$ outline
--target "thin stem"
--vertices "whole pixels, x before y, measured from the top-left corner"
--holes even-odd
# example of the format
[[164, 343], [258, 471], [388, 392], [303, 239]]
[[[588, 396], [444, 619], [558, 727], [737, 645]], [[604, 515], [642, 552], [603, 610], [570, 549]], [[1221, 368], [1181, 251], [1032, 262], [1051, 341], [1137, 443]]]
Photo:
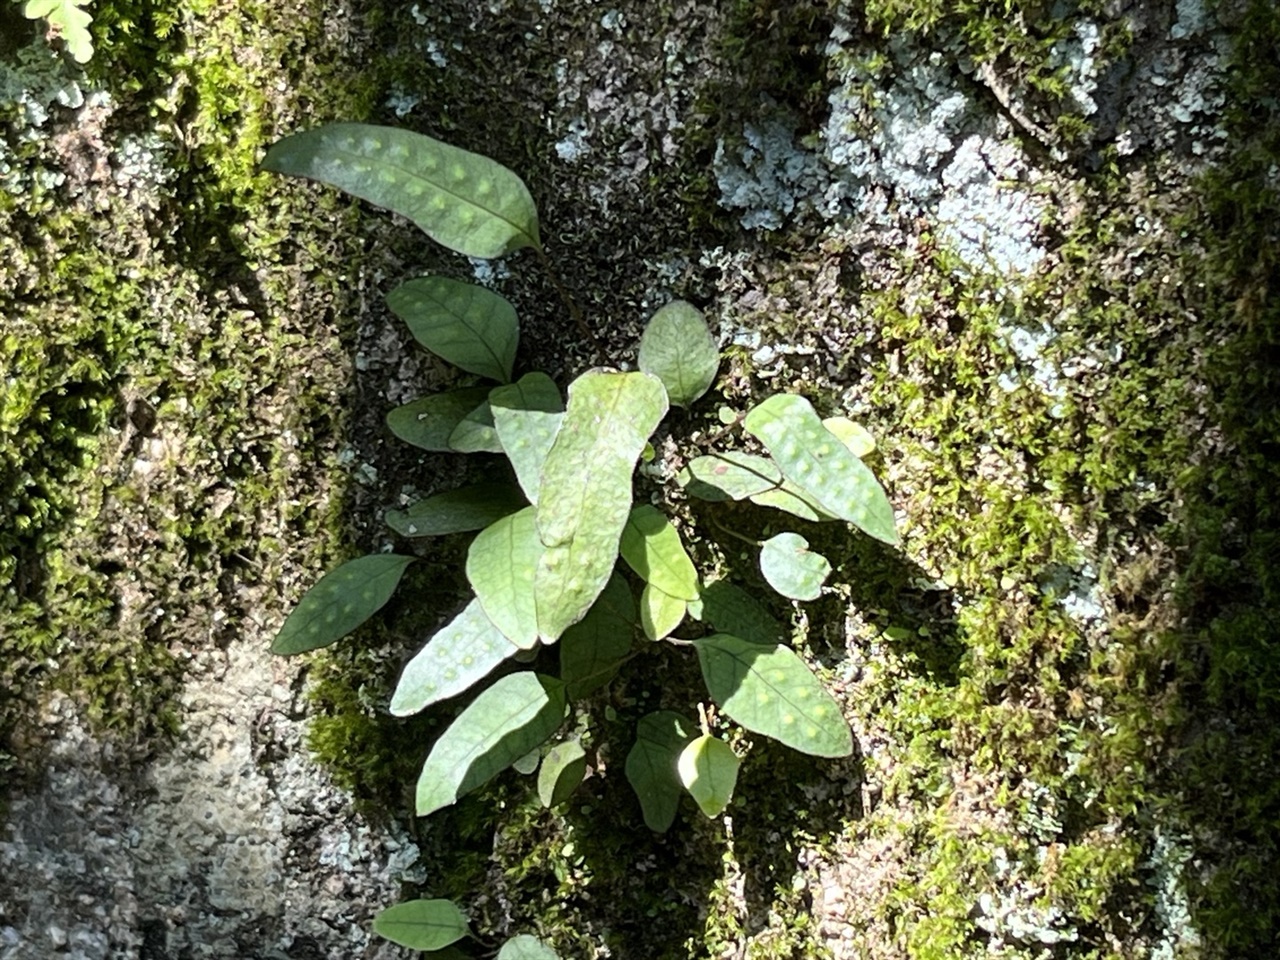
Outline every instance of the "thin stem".
[[601, 365], [609, 365], [609, 357], [603, 345], [588, 325], [583, 311], [559, 277], [549, 257], [541, 246], [534, 248], [548, 276], [560, 297], [565, 304], [572, 318], [578, 326], [583, 336], [593, 345]]
[[748, 537], [726, 527], [718, 521], [715, 517], [711, 517], [712, 522], [720, 531], [745, 543], [757, 548], [762, 547], [762, 542]]

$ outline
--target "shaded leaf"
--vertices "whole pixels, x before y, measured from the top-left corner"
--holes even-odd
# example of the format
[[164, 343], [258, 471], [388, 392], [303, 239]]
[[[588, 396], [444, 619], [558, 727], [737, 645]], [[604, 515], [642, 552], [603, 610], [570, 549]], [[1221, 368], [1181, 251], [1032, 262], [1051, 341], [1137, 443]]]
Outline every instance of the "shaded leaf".
[[481, 530], [495, 521], [524, 507], [526, 503], [516, 487], [503, 483], [481, 483], [437, 494], [418, 501], [405, 510], [388, 510], [385, 516], [386, 523], [397, 533], [406, 537], [422, 537]]
[[545, 463], [539, 491], [537, 525], [545, 549], [535, 580], [539, 628], [542, 638], [550, 643], [584, 615], [610, 578], [616, 559], [620, 538], [631, 509], [632, 472], [648, 438], [667, 411], [667, 397], [660, 382], [647, 374], [590, 372], [581, 376], [570, 388], [566, 414]]
[[701, 312], [685, 301], [673, 301], [657, 311], [647, 324], [641, 338], [638, 354], [638, 368], [661, 379], [672, 405], [687, 407], [705, 393], [714, 381], [719, 365], [719, 351]]
[[688, 463], [676, 478], [690, 495], [709, 501], [740, 500], [775, 489], [782, 483], [782, 475], [776, 464], [764, 457], [732, 451], [695, 458]]
[[827, 418], [822, 420], [823, 426], [839, 439], [853, 454], [861, 459], [874, 451], [876, 445], [873, 436], [863, 426], [841, 416]]
[[495, 428], [491, 409], [487, 398], [460, 419], [449, 436], [449, 449], [463, 453], [503, 453], [503, 449]]
[[533, 936], [525, 934], [521, 934], [509, 939], [498, 952], [496, 960], [560, 960], [559, 955], [551, 948]]
[[391, 700], [390, 713], [396, 716], [409, 716], [430, 705], [462, 692], [487, 675], [505, 660], [514, 655], [517, 649], [485, 615], [478, 600], [472, 600], [462, 612], [434, 635], [404, 668]]
[[389, 554], [375, 554], [351, 560], [325, 575], [303, 597], [287, 618], [272, 643], [271, 650], [275, 654], [292, 655], [313, 650], [329, 645], [355, 629], [385, 605], [394, 592], [406, 568], [416, 558]]
[[537, 213], [529, 192], [518, 176], [493, 160], [402, 129], [358, 123], [334, 123], [287, 137], [271, 147], [263, 161], [263, 169], [319, 181], [407, 217], [437, 242], [468, 257], [497, 258], [524, 247], [540, 248]]
[[494, 422], [500, 442], [514, 468], [521, 487], [532, 504], [536, 504], [542, 469], [560, 426], [564, 405], [557, 387], [546, 374], [535, 372], [524, 375], [517, 383], [493, 389], [489, 397]]
[[784, 532], [772, 537], [763, 544], [760, 559], [760, 568], [767, 582], [782, 595], [792, 599], [805, 601], [816, 599], [821, 593], [821, 588], [832, 569], [826, 558], [810, 549], [806, 539], [792, 532]]
[[677, 768], [681, 782], [693, 797], [702, 812], [710, 819], [720, 815], [731, 801], [741, 761], [727, 743], [707, 733], [687, 745], [678, 757]]
[[780, 487], [750, 497], [750, 501], [760, 506], [772, 507], [810, 521], [817, 522], [835, 519], [820, 509], [798, 489], [787, 480]]
[[555, 746], [543, 758], [538, 779], [538, 796], [544, 807], [553, 808], [565, 802], [585, 777], [587, 765], [585, 753], [578, 740], [569, 740]]
[[645, 504], [632, 509], [622, 534], [619, 549], [622, 557], [638, 576], [671, 596], [693, 601], [698, 595], [698, 580], [696, 570], [683, 545], [678, 531], [662, 513], [651, 505]]
[[651, 584], [646, 584], [642, 591], [639, 609], [640, 621], [645, 635], [651, 640], [659, 640], [667, 636], [677, 628], [683, 620], [687, 611], [687, 602], [681, 598], [673, 597]]
[[469, 934], [468, 922], [458, 906], [451, 901], [443, 899], [418, 899], [394, 905], [380, 912], [373, 920], [373, 932], [399, 945], [418, 950], [439, 950], [456, 942]]
[[538, 769], [541, 759], [541, 751], [536, 748], [513, 763], [513, 769], [524, 775], [529, 775], [533, 773]]
[[404, 441], [429, 451], [451, 451], [450, 437], [461, 421], [487, 400], [489, 389], [484, 387], [466, 388], [428, 396], [391, 410], [387, 415], [387, 424], [394, 435]]
[[400, 285], [387, 296], [388, 307], [406, 324], [417, 341], [428, 350], [465, 371], [505, 383], [510, 381], [519, 338], [519, 327], [515, 309], [506, 299], [484, 287], [443, 277], [433, 276], [412, 279]]
[[466, 574], [486, 615], [511, 643], [523, 649], [531, 649], [538, 641], [537, 617], [534, 594], [534, 573], [544, 549], [538, 537], [533, 507], [527, 507], [492, 524], [476, 536], [469, 549], [466, 564]]
[[703, 588], [701, 597], [702, 609], [699, 618], [708, 621], [717, 632], [730, 634], [753, 642], [774, 645], [783, 642], [784, 634], [782, 626], [757, 599], [744, 590], [725, 580], [719, 580]]
[[693, 737], [693, 727], [685, 717], [672, 711], [660, 711], [646, 715], [638, 723], [636, 740], [625, 761], [625, 773], [640, 802], [645, 823], [652, 830], [661, 834], [670, 828], [677, 812], [682, 785], [677, 768], [678, 756]]
[[608, 683], [631, 651], [637, 613], [634, 599], [625, 578], [615, 572], [598, 598], [582, 620], [567, 629], [559, 640], [560, 676], [567, 686], [567, 695], [572, 700], [579, 699]]
[[719, 634], [694, 641], [707, 687], [712, 697], [728, 716], [748, 730], [768, 736], [806, 754], [824, 757], [842, 757], [852, 753], [852, 734], [839, 706], [796, 653], [784, 645], [769, 647], [727, 634]]
[[502, 678], [480, 693], [470, 705], [459, 714], [432, 747], [420, 774], [416, 794], [416, 813], [425, 816], [455, 802], [458, 798], [481, 785], [546, 741], [562, 725], [567, 707], [563, 685], [560, 681], [529, 672], [517, 672]]

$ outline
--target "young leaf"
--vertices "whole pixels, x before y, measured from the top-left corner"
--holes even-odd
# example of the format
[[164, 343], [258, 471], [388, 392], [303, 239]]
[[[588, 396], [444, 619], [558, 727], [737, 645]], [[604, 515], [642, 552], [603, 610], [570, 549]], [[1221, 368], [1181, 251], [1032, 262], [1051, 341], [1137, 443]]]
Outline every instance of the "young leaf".
[[838, 705], [796, 653], [784, 645], [769, 647], [727, 634], [718, 634], [694, 641], [707, 689], [726, 714], [746, 729], [771, 737], [803, 753], [823, 757], [842, 757], [852, 753], [852, 735]]
[[564, 406], [558, 389], [550, 378], [541, 372], [528, 373], [514, 384], [496, 388], [489, 393], [490, 406], [499, 440], [514, 468], [521, 487], [532, 504], [536, 504], [539, 484], [544, 463], [560, 427]]
[[641, 370], [659, 378], [666, 389], [671, 403], [683, 407], [688, 407], [708, 390], [715, 378], [719, 365], [719, 351], [702, 314], [686, 301], [673, 301], [657, 311], [646, 326], [639, 346], [638, 365]]
[[622, 534], [619, 548], [622, 557], [638, 576], [671, 596], [692, 601], [698, 597], [698, 580], [696, 570], [684, 548], [677, 530], [663, 514], [651, 505], [643, 504], [632, 509]]
[[480, 533], [470, 546], [466, 563], [466, 574], [486, 615], [511, 643], [522, 649], [532, 649], [538, 641], [537, 617], [534, 594], [534, 573], [544, 549], [537, 533], [533, 506], [498, 520]]
[[782, 483], [782, 475], [776, 464], [764, 457], [733, 451], [694, 458], [677, 476], [678, 482], [692, 495], [708, 501], [740, 500], [773, 490]]
[[331, 644], [356, 628], [385, 605], [393, 593], [407, 567], [416, 558], [389, 554], [376, 554], [351, 560], [325, 575], [304, 596], [285, 621], [271, 645], [271, 651], [276, 654], [291, 655], [314, 650]]
[[479, 530], [525, 506], [525, 501], [516, 487], [506, 483], [482, 483], [430, 496], [417, 502], [404, 511], [388, 510], [385, 516], [386, 523], [397, 533], [406, 537], [424, 537]]
[[485, 615], [478, 600], [473, 600], [458, 616], [435, 634], [404, 668], [391, 700], [390, 713], [396, 716], [409, 716], [432, 704], [462, 692], [487, 675], [506, 659], [514, 655], [517, 649]]
[[394, 435], [406, 442], [429, 451], [451, 451], [450, 436], [465, 417], [486, 401], [489, 390], [483, 387], [466, 388], [428, 396], [391, 410], [387, 415], [387, 424]]
[[687, 613], [687, 601], [667, 594], [650, 583], [645, 585], [642, 592], [639, 611], [641, 625], [646, 636], [651, 640], [657, 641], [667, 636], [679, 626]]
[[519, 338], [519, 327], [514, 307], [504, 298], [484, 287], [433, 275], [404, 282], [386, 297], [391, 310], [406, 323], [416, 340], [428, 350], [465, 371], [505, 383], [510, 381]]
[[483, 402], [460, 419], [448, 437], [449, 450], [464, 453], [502, 453], [503, 449], [495, 428], [492, 411], [487, 398]]
[[262, 162], [265, 170], [316, 180], [407, 217], [437, 242], [468, 257], [489, 258], [500, 257], [524, 247], [541, 248], [536, 209], [526, 186], [513, 172], [490, 159], [406, 130], [358, 123], [334, 123], [287, 137], [271, 147]]
[[726, 580], [719, 580], [703, 588], [701, 597], [702, 609], [699, 618], [708, 621], [717, 632], [730, 634], [753, 642], [771, 645], [780, 644], [784, 638], [784, 631], [776, 619], [750, 594]]
[[585, 777], [587, 766], [585, 752], [577, 740], [569, 740], [554, 747], [543, 758], [538, 779], [538, 796], [544, 807], [553, 808], [565, 802]]
[[861, 459], [873, 452], [876, 446], [874, 438], [864, 427], [842, 416], [824, 418], [821, 424], [841, 441], [853, 454]]
[[416, 790], [416, 813], [425, 816], [453, 803], [461, 796], [481, 785], [547, 740], [562, 725], [567, 707], [563, 683], [531, 672], [517, 672], [502, 678], [483, 691], [457, 717], [434, 744], [422, 768]]
[[540, 636], [550, 643], [586, 613], [607, 582], [615, 564], [621, 534], [630, 513], [632, 474], [646, 441], [668, 409], [667, 398], [661, 383], [646, 373], [587, 372], [571, 385], [565, 418], [545, 462], [538, 498], [537, 525], [545, 550], [534, 579]]
[[498, 952], [495, 960], [560, 960], [559, 955], [552, 949], [531, 935], [523, 934], [509, 939]]
[[677, 761], [681, 752], [693, 737], [693, 727], [682, 715], [671, 711], [659, 711], [642, 717], [637, 727], [637, 738], [625, 761], [625, 774], [640, 802], [645, 823], [652, 830], [661, 834], [670, 828], [676, 815], [682, 786], [677, 769]]
[[458, 906], [451, 901], [443, 899], [418, 899], [397, 904], [380, 912], [373, 920], [373, 932], [395, 943], [412, 949], [428, 951], [438, 950], [458, 941], [469, 934], [468, 922]]
[[798, 396], [777, 393], [754, 408], [744, 418], [744, 429], [762, 441], [788, 480], [825, 512], [854, 524], [872, 536], [890, 544], [898, 543], [892, 508], [883, 490], [868, 468], [824, 426], [807, 400]]
[[567, 629], [559, 640], [560, 676], [566, 687], [569, 700], [577, 700], [608, 683], [631, 650], [637, 614], [635, 602], [626, 580], [615, 571], [598, 598], [582, 620]]
[[88, 5], [89, 0], [27, 0], [23, 8], [23, 15], [28, 19], [44, 18], [63, 40], [67, 50], [77, 63], [84, 64], [91, 59], [93, 51], [92, 38], [88, 28], [93, 18], [82, 8]]
[[720, 816], [731, 800], [741, 762], [728, 744], [717, 738], [705, 734], [686, 746], [678, 758], [677, 768], [681, 782], [693, 797], [701, 810], [709, 819]]
[[760, 557], [760, 568], [767, 582], [782, 595], [792, 599], [805, 601], [816, 599], [821, 593], [821, 587], [833, 569], [825, 557], [810, 550], [806, 539], [792, 532], [783, 532], [769, 539], [763, 545]]

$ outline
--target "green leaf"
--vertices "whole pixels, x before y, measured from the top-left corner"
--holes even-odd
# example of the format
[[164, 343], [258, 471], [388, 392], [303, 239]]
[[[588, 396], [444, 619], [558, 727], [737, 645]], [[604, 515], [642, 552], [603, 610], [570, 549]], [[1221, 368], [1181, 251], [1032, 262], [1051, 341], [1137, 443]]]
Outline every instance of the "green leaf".
[[285, 621], [271, 645], [271, 651], [276, 654], [291, 655], [318, 649], [337, 641], [363, 623], [386, 604], [394, 592], [406, 568], [416, 558], [391, 554], [375, 554], [351, 560], [325, 575], [304, 596]]
[[799, 396], [779, 394], [769, 398], [751, 410], [744, 419], [744, 428], [764, 444], [788, 480], [825, 512], [851, 523], [878, 539], [890, 544], [898, 543], [892, 508], [883, 490], [868, 468], [824, 426], [807, 400]]
[[709, 501], [740, 500], [775, 489], [782, 483], [782, 475], [776, 464], [764, 457], [731, 451], [696, 458], [688, 463], [676, 478], [690, 495]]
[[667, 636], [677, 628], [683, 620], [687, 611], [687, 602], [681, 598], [673, 597], [651, 584], [646, 584], [642, 591], [639, 610], [641, 625], [646, 636], [651, 640], [657, 641]]
[[404, 441], [429, 451], [452, 451], [450, 436], [464, 418], [486, 402], [489, 390], [484, 387], [473, 387], [431, 395], [394, 409], [387, 414], [387, 424], [394, 435]]
[[811, 502], [801, 491], [788, 481], [784, 481], [783, 485], [776, 489], [750, 496], [750, 501], [760, 506], [772, 507], [810, 521], [817, 522], [835, 519]]
[[416, 950], [438, 950], [458, 941], [469, 934], [468, 923], [460, 908], [451, 901], [443, 899], [418, 899], [395, 905], [380, 912], [373, 920], [373, 932], [395, 943]]
[[563, 683], [531, 672], [517, 672], [501, 678], [482, 692], [457, 717], [434, 744], [421, 771], [416, 790], [416, 813], [425, 816], [454, 803], [461, 796], [483, 784], [547, 740], [563, 723], [567, 707]]
[[482, 483], [434, 495], [417, 502], [404, 511], [388, 510], [385, 516], [386, 522], [396, 533], [406, 537], [424, 537], [479, 530], [525, 506], [525, 501], [516, 487], [506, 483]]
[[864, 427], [842, 416], [824, 418], [821, 424], [841, 441], [853, 454], [861, 459], [873, 452], [876, 446], [874, 438]]
[[498, 952], [496, 960], [560, 960], [559, 956], [554, 950], [531, 935], [523, 934], [509, 939]]
[[63, 40], [67, 50], [77, 63], [84, 64], [90, 60], [93, 52], [92, 37], [88, 28], [93, 19], [83, 8], [90, 0], [27, 0], [23, 8], [23, 15], [28, 19], [44, 18]]
[[541, 475], [546, 458], [558, 432], [563, 416], [564, 404], [555, 383], [543, 373], [535, 372], [524, 375], [517, 383], [496, 388], [490, 394], [489, 399], [495, 426], [501, 444], [512, 464], [521, 487], [532, 503], [536, 504]]
[[487, 397], [481, 404], [461, 418], [449, 436], [448, 442], [450, 450], [463, 453], [503, 453], [503, 449], [494, 425], [494, 419]]
[[498, 520], [480, 533], [471, 544], [466, 563], [466, 574], [486, 615], [510, 642], [521, 649], [532, 649], [538, 642], [538, 630], [534, 591], [534, 573], [544, 549], [538, 537], [533, 506]]
[[402, 284], [387, 295], [387, 302], [392, 311], [406, 323], [416, 340], [428, 350], [465, 371], [505, 383], [510, 381], [519, 338], [519, 327], [515, 309], [506, 299], [482, 286], [434, 276], [413, 279]]
[[567, 697], [576, 701], [608, 683], [631, 651], [637, 615], [635, 601], [625, 578], [615, 572], [598, 598], [582, 620], [568, 628], [559, 641], [560, 677], [567, 686]]
[[831, 572], [831, 565], [824, 556], [810, 550], [806, 539], [792, 532], [783, 532], [769, 539], [763, 545], [760, 557], [760, 568], [767, 582], [782, 595], [792, 599], [805, 601], [817, 599], [821, 593], [821, 587]]
[[775, 645], [783, 642], [784, 634], [782, 626], [755, 597], [726, 580], [719, 580], [703, 588], [701, 597], [702, 609], [699, 618], [708, 621], [719, 633], [726, 633], [757, 643]]
[[514, 762], [512, 766], [519, 773], [526, 775], [532, 774], [538, 769], [541, 759], [541, 751], [536, 748]]
[[719, 365], [718, 348], [701, 312], [685, 301], [673, 301], [657, 311], [646, 326], [639, 345], [638, 364], [640, 370], [652, 374], [662, 381], [672, 404], [686, 408], [703, 395], [714, 381]]
[[693, 737], [693, 727], [683, 716], [672, 711], [659, 711], [642, 717], [637, 727], [637, 739], [626, 759], [625, 774], [640, 802], [645, 823], [652, 830], [661, 834], [670, 828], [676, 815], [682, 786], [677, 769], [677, 761], [681, 752]]
[[741, 762], [728, 744], [706, 733], [687, 745], [678, 758], [677, 769], [681, 781], [697, 803], [702, 812], [709, 818], [720, 816], [731, 800]]
[[824, 757], [842, 757], [852, 753], [852, 735], [839, 706], [796, 653], [784, 645], [768, 647], [726, 633], [694, 641], [707, 687], [712, 697], [725, 713], [744, 728], [770, 737], [806, 754]]
[[620, 538], [629, 516], [632, 499], [632, 473], [646, 441], [669, 408], [662, 384], [646, 373], [587, 372], [571, 385], [565, 418], [545, 462], [538, 498], [537, 523], [540, 536], [546, 547], [535, 578], [539, 629], [542, 638], [551, 643], [586, 613], [607, 582], [615, 564]]
[[492, 259], [525, 247], [541, 248], [536, 208], [526, 186], [514, 173], [491, 159], [403, 129], [357, 123], [334, 123], [287, 137], [270, 148], [262, 164], [265, 170], [316, 180], [407, 217], [438, 243], [467, 256]]
[[671, 596], [692, 601], [698, 597], [698, 580], [696, 570], [684, 548], [678, 531], [661, 512], [651, 505], [643, 504], [632, 509], [621, 537], [620, 546], [621, 556], [638, 576]]
[[458, 616], [435, 634], [404, 668], [391, 700], [390, 711], [393, 716], [409, 716], [430, 705], [462, 692], [487, 675], [506, 659], [514, 655], [517, 649], [485, 615], [478, 600], [473, 600]]
[[585, 777], [587, 764], [584, 750], [577, 740], [569, 740], [555, 746], [543, 758], [538, 779], [538, 796], [544, 807], [553, 808], [565, 802]]

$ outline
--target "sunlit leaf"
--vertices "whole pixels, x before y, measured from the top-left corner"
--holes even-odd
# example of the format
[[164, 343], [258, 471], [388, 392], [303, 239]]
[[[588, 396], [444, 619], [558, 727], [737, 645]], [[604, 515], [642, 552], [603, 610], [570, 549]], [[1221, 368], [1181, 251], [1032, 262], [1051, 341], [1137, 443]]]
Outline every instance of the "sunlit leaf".
[[677, 769], [681, 781], [706, 817], [714, 818], [720, 815], [731, 801], [741, 761], [726, 742], [705, 733], [687, 745], [678, 757]]
[[772, 537], [763, 544], [760, 559], [760, 568], [767, 582], [782, 595], [792, 599], [805, 601], [815, 599], [821, 595], [821, 588], [832, 569], [830, 563], [822, 555], [810, 550], [808, 540], [792, 532], [784, 532]]
[[543, 466], [561, 424], [564, 405], [557, 387], [549, 377], [542, 373], [528, 373], [514, 384], [496, 388], [489, 393], [490, 406], [499, 440], [514, 468], [521, 487], [531, 502], [536, 504]]
[[682, 786], [677, 769], [677, 762], [681, 752], [693, 737], [693, 727], [685, 717], [672, 711], [659, 711], [647, 715], [639, 721], [635, 742], [626, 759], [625, 773], [640, 802], [645, 823], [652, 830], [661, 833], [669, 829], [676, 815]]
[[502, 256], [524, 247], [541, 248], [536, 209], [527, 188], [515, 174], [493, 160], [403, 129], [357, 123], [334, 123], [284, 138], [269, 149], [263, 162], [264, 169], [319, 181], [407, 217], [437, 242], [468, 257], [490, 258]]
[[537, 616], [534, 594], [534, 573], [544, 549], [536, 530], [533, 507], [526, 508], [494, 522], [476, 537], [469, 548], [466, 564], [466, 574], [486, 615], [510, 642], [523, 649], [531, 649], [538, 641]]
[[461, 421], [487, 401], [489, 388], [478, 387], [461, 389], [427, 396], [394, 409], [387, 414], [387, 423], [393, 434], [404, 441], [429, 451], [451, 451], [450, 437]]
[[380, 912], [373, 920], [373, 932], [402, 946], [417, 950], [432, 951], [444, 948], [468, 935], [469, 931], [467, 920], [457, 905], [446, 899], [419, 899], [397, 904]]
[[689, 462], [677, 477], [678, 482], [692, 495], [708, 501], [739, 500], [775, 489], [782, 483], [782, 475], [777, 465], [767, 458], [739, 452], [731, 451], [699, 457]]
[[744, 590], [725, 580], [719, 580], [703, 588], [701, 596], [702, 606], [697, 619], [706, 620], [717, 632], [729, 634], [754, 642], [775, 645], [783, 642], [784, 634], [782, 626], [757, 599]]
[[384, 606], [393, 594], [405, 570], [415, 558], [390, 554], [376, 554], [351, 560], [328, 573], [307, 592], [285, 621], [271, 645], [273, 654], [291, 655], [313, 650], [329, 645], [352, 631]]
[[847, 418], [838, 416], [823, 419], [821, 424], [841, 441], [855, 456], [862, 458], [874, 451], [876, 445], [873, 436], [863, 427]]
[[819, 508], [800, 490], [788, 481], [784, 481], [782, 485], [777, 488], [753, 495], [749, 498], [752, 503], [781, 510], [806, 520], [816, 522], [835, 519]]
[[553, 808], [565, 802], [585, 777], [587, 764], [584, 750], [578, 740], [569, 740], [555, 746], [543, 757], [538, 779], [538, 796], [544, 807]]
[[640, 622], [646, 636], [651, 640], [663, 639], [676, 629], [684, 619], [687, 611], [687, 604], [685, 600], [670, 595], [651, 584], [646, 584], [642, 592], [639, 608]]
[[84, 64], [91, 59], [93, 51], [92, 38], [89, 28], [92, 18], [83, 8], [89, 5], [90, 0], [27, 0], [23, 8], [23, 15], [28, 19], [44, 18], [62, 40], [67, 50], [77, 63]]
[[416, 340], [428, 350], [465, 371], [502, 382], [510, 381], [519, 338], [519, 326], [514, 307], [504, 298], [484, 287], [443, 277], [433, 276], [412, 279], [393, 290], [386, 298], [389, 308], [406, 323]]
[[522, 934], [509, 939], [498, 952], [495, 960], [560, 960], [559, 955], [551, 948], [533, 936], [526, 934]]
[[714, 339], [700, 311], [685, 301], [673, 301], [657, 311], [646, 326], [641, 339], [638, 356], [638, 368], [661, 379], [672, 404], [686, 408], [704, 394], [714, 381], [719, 365], [719, 353]]
[[600, 595], [582, 620], [567, 629], [559, 640], [560, 676], [567, 687], [567, 695], [572, 701], [585, 696], [609, 682], [632, 650], [634, 630], [637, 619], [636, 605], [626, 579], [615, 572]]
[[686, 600], [696, 599], [698, 595], [698, 580], [696, 570], [683, 545], [678, 531], [662, 513], [651, 505], [643, 504], [632, 509], [622, 534], [619, 548], [622, 557], [636, 574], [665, 593]]
[[416, 502], [405, 510], [387, 510], [385, 521], [396, 533], [406, 537], [422, 537], [481, 530], [495, 521], [524, 507], [526, 503], [519, 490], [508, 483], [482, 483], [437, 494]]

